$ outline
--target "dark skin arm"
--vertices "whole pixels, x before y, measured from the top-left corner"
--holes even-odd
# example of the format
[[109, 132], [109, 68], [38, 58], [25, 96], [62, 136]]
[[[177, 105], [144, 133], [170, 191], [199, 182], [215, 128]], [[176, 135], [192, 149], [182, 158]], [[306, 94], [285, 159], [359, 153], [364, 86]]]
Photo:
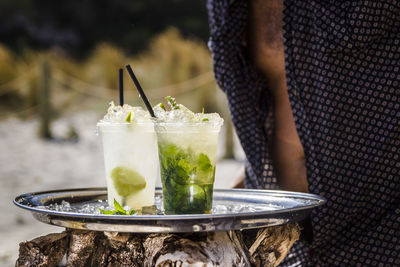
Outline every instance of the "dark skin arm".
[[[255, 67], [266, 79], [269, 90], [272, 100], [274, 120], [273, 131], [270, 150], [272, 156], [275, 171], [280, 189], [285, 190], [303, 192], [308, 192], [308, 183], [306, 177], [306, 173], [304, 151], [297, 132], [287, 90], [286, 81], [282, 24], [283, 0], [249, 0], [248, 28], [247, 29], [246, 41], [250, 57]], [[239, 182], [236, 186], [243, 186], [243, 182]]]

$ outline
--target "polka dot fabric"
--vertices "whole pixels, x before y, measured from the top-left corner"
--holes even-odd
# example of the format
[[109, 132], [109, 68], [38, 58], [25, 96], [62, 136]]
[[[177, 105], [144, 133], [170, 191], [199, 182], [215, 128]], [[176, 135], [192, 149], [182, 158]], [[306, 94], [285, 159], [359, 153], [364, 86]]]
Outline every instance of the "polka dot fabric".
[[[326, 205], [312, 212], [312, 221], [313, 241], [309, 244], [302, 241], [296, 243], [282, 266], [400, 266], [400, 2], [392, 0], [378, 1], [306, 1], [284, 0], [284, 34], [286, 69], [288, 90], [297, 129], [305, 151], [309, 192], [323, 196], [328, 200]], [[267, 148], [269, 137], [264, 127], [270, 115], [268, 91], [262, 78], [257, 76], [247, 58], [241, 37], [246, 25], [247, 1], [231, 0], [208, 0], [208, 5], [211, 36], [209, 46], [213, 54], [215, 77], [227, 96], [233, 121], [247, 157], [246, 170], [246, 186], [253, 188], [277, 188], [276, 181]]]

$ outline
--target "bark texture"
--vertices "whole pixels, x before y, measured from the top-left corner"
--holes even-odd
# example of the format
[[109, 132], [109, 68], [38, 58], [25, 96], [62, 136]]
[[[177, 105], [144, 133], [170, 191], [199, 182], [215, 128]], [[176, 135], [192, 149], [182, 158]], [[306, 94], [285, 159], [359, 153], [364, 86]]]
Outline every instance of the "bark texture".
[[288, 224], [255, 230], [175, 234], [142, 234], [72, 230], [67, 229], [64, 233], [51, 234], [26, 242], [20, 243], [19, 257], [15, 266], [65, 266], [69, 267], [78, 266], [141, 266], [149, 267], [154, 266], [164, 267], [181, 266], [277, 266], [287, 254], [290, 248], [299, 237], [300, 230], [297, 224]]
[[19, 257], [16, 263], [16, 266], [38, 266], [42, 267], [49, 266], [56, 266], [62, 259], [65, 254], [66, 254], [69, 242], [69, 234], [65, 233], [51, 234], [33, 239], [33, 240], [21, 243], [20, 242], [19, 249]]

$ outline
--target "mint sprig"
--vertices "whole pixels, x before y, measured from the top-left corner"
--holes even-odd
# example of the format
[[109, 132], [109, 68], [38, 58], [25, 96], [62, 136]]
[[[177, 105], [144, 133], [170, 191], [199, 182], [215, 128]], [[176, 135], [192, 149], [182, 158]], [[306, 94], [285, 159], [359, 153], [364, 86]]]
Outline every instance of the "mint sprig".
[[126, 211], [114, 198], [114, 204], [115, 210], [103, 210], [99, 208], [99, 210], [102, 214], [109, 215], [134, 215], [139, 211], [132, 209], [131, 209], [128, 211]]
[[209, 212], [212, 206], [212, 195], [215, 167], [208, 156], [204, 153], [197, 154], [193, 150], [180, 147], [174, 144], [166, 142], [159, 142], [158, 144], [160, 159], [161, 179], [166, 192], [164, 195], [164, 208], [167, 213], [182, 214], [191, 214]]
[[174, 98], [170, 96], [166, 96], [165, 98], [168, 102], [169, 106], [170, 104], [171, 109], [180, 109], [180, 108], [175, 99], [176, 98]]

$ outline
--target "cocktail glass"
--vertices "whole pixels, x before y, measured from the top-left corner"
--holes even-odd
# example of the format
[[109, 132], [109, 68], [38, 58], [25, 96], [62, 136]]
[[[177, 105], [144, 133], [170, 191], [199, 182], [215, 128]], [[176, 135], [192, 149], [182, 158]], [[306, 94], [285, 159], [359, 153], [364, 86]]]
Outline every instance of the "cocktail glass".
[[218, 136], [221, 125], [213, 125], [209, 123], [201, 122], [158, 122], [155, 127], [157, 134], [161, 177], [163, 192], [163, 200], [164, 210], [166, 214], [198, 214], [211, 213], [213, 196], [213, 188], [215, 173]]
[[155, 185], [156, 179], [159, 174], [156, 135], [153, 122], [149, 122], [119, 123], [102, 122], [98, 123], [98, 128], [102, 137], [105, 167], [108, 195], [108, 204], [113, 207], [114, 199], [124, 206], [126, 205], [133, 209], [140, 209], [145, 206], [150, 206], [154, 204]]

